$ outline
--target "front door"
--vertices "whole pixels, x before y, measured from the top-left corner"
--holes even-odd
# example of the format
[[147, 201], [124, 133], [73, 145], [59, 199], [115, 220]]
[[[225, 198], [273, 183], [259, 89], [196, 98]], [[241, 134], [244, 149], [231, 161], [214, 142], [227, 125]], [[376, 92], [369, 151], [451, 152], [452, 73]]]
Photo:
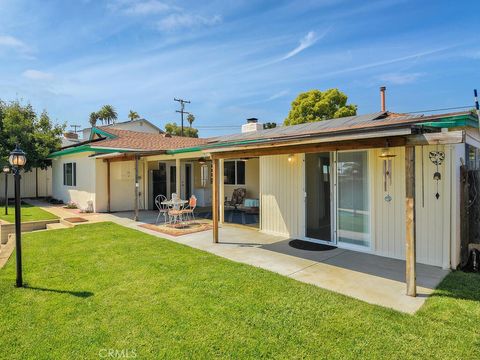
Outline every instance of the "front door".
[[192, 184], [192, 165], [188, 163], [186, 164], [185, 165], [185, 199], [189, 199], [191, 197], [192, 193], [191, 194]]
[[152, 200], [152, 204], [155, 204], [155, 199], [158, 195], [162, 195], [166, 196], [167, 194], [167, 181], [166, 164], [164, 163], [159, 163], [159, 169], [157, 170], [153, 170], [152, 173], [152, 186], [153, 190], [152, 193], [153, 197]]
[[331, 175], [331, 165], [330, 153], [324, 151], [324, 153], [305, 154], [306, 184], [306, 237], [311, 239], [329, 242], [333, 242], [334, 238], [332, 235], [332, 226]]

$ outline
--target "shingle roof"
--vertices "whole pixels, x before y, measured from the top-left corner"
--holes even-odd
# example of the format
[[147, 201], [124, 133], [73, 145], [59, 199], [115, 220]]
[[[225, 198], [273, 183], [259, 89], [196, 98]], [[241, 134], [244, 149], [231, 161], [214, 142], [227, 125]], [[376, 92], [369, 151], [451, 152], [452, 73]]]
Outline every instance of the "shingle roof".
[[145, 151], [164, 150], [171, 150], [181, 148], [191, 147], [206, 144], [208, 139], [191, 138], [187, 137], [174, 136], [168, 137], [163, 134], [158, 134], [138, 132], [129, 130], [123, 130], [112, 128], [100, 127], [100, 129], [115, 136], [114, 138], [102, 140], [95, 143], [95, 147], [102, 147], [116, 149], [128, 149]]

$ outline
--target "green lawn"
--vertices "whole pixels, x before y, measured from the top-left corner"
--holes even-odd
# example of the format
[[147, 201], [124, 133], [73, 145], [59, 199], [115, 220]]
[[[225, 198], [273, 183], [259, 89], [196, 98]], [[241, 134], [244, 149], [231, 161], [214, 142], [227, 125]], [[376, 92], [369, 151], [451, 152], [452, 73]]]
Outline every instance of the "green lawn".
[[470, 359], [480, 357], [480, 276], [458, 272], [450, 274], [420, 311], [412, 316], [362, 302], [260, 269], [237, 263], [197, 250], [110, 223], [77, 226], [71, 229], [24, 234], [24, 276], [29, 288], [19, 289], [13, 288], [15, 263], [13, 257], [0, 273], [0, 358], [17, 359], [58, 359], [98, 358], [108, 349], [135, 352], [137, 358], [231, 358], [282, 358], [286, 359], [303, 358], [356, 359], [365, 358], [408, 359]]
[[[32, 221], [43, 220], [57, 219], [57, 216], [42, 209], [38, 207], [28, 204], [23, 203], [21, 207], [21, 221], [24, 222]], [[8, 215], [5, 215], [4, 206], [0, 206], [0, 219], [8, 222], [15, 223], [15, 206], [8, 206]]]

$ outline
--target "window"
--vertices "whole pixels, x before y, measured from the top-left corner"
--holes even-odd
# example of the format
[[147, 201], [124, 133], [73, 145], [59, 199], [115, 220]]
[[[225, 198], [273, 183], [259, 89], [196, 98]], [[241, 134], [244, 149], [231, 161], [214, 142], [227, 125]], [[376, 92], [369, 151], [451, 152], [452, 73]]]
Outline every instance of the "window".
[[76, 163], [64, 163], [63, 166], [63, 184], [67, 186], [76, 186]]
[[239, 160], [233, 161], [224, 161], [224, 184], [229, 185], [245, 185], [245, 161]]

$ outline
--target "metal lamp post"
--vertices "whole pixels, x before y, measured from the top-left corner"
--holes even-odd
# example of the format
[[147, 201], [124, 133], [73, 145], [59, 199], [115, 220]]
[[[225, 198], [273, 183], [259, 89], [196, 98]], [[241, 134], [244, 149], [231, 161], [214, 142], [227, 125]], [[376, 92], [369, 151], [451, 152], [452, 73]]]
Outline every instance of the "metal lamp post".
[[21, 150], [17, 144], [14, 150], [10, 153], [9, 160], [15, 179], [15, 226], [16, 260], [16, 287], [23, 287], [22, 270], [21, 236], [21, 205], [20, 182], [21, 177], [20, 172], [21, 168], [25, 165], [26, 161], [25, 153]]
[[8, 174], [10, 171], [10, 167], [7, 165], [6, 164], [3, 168], [3, 172], [5, 175], [5, 215], [8, 215]]

